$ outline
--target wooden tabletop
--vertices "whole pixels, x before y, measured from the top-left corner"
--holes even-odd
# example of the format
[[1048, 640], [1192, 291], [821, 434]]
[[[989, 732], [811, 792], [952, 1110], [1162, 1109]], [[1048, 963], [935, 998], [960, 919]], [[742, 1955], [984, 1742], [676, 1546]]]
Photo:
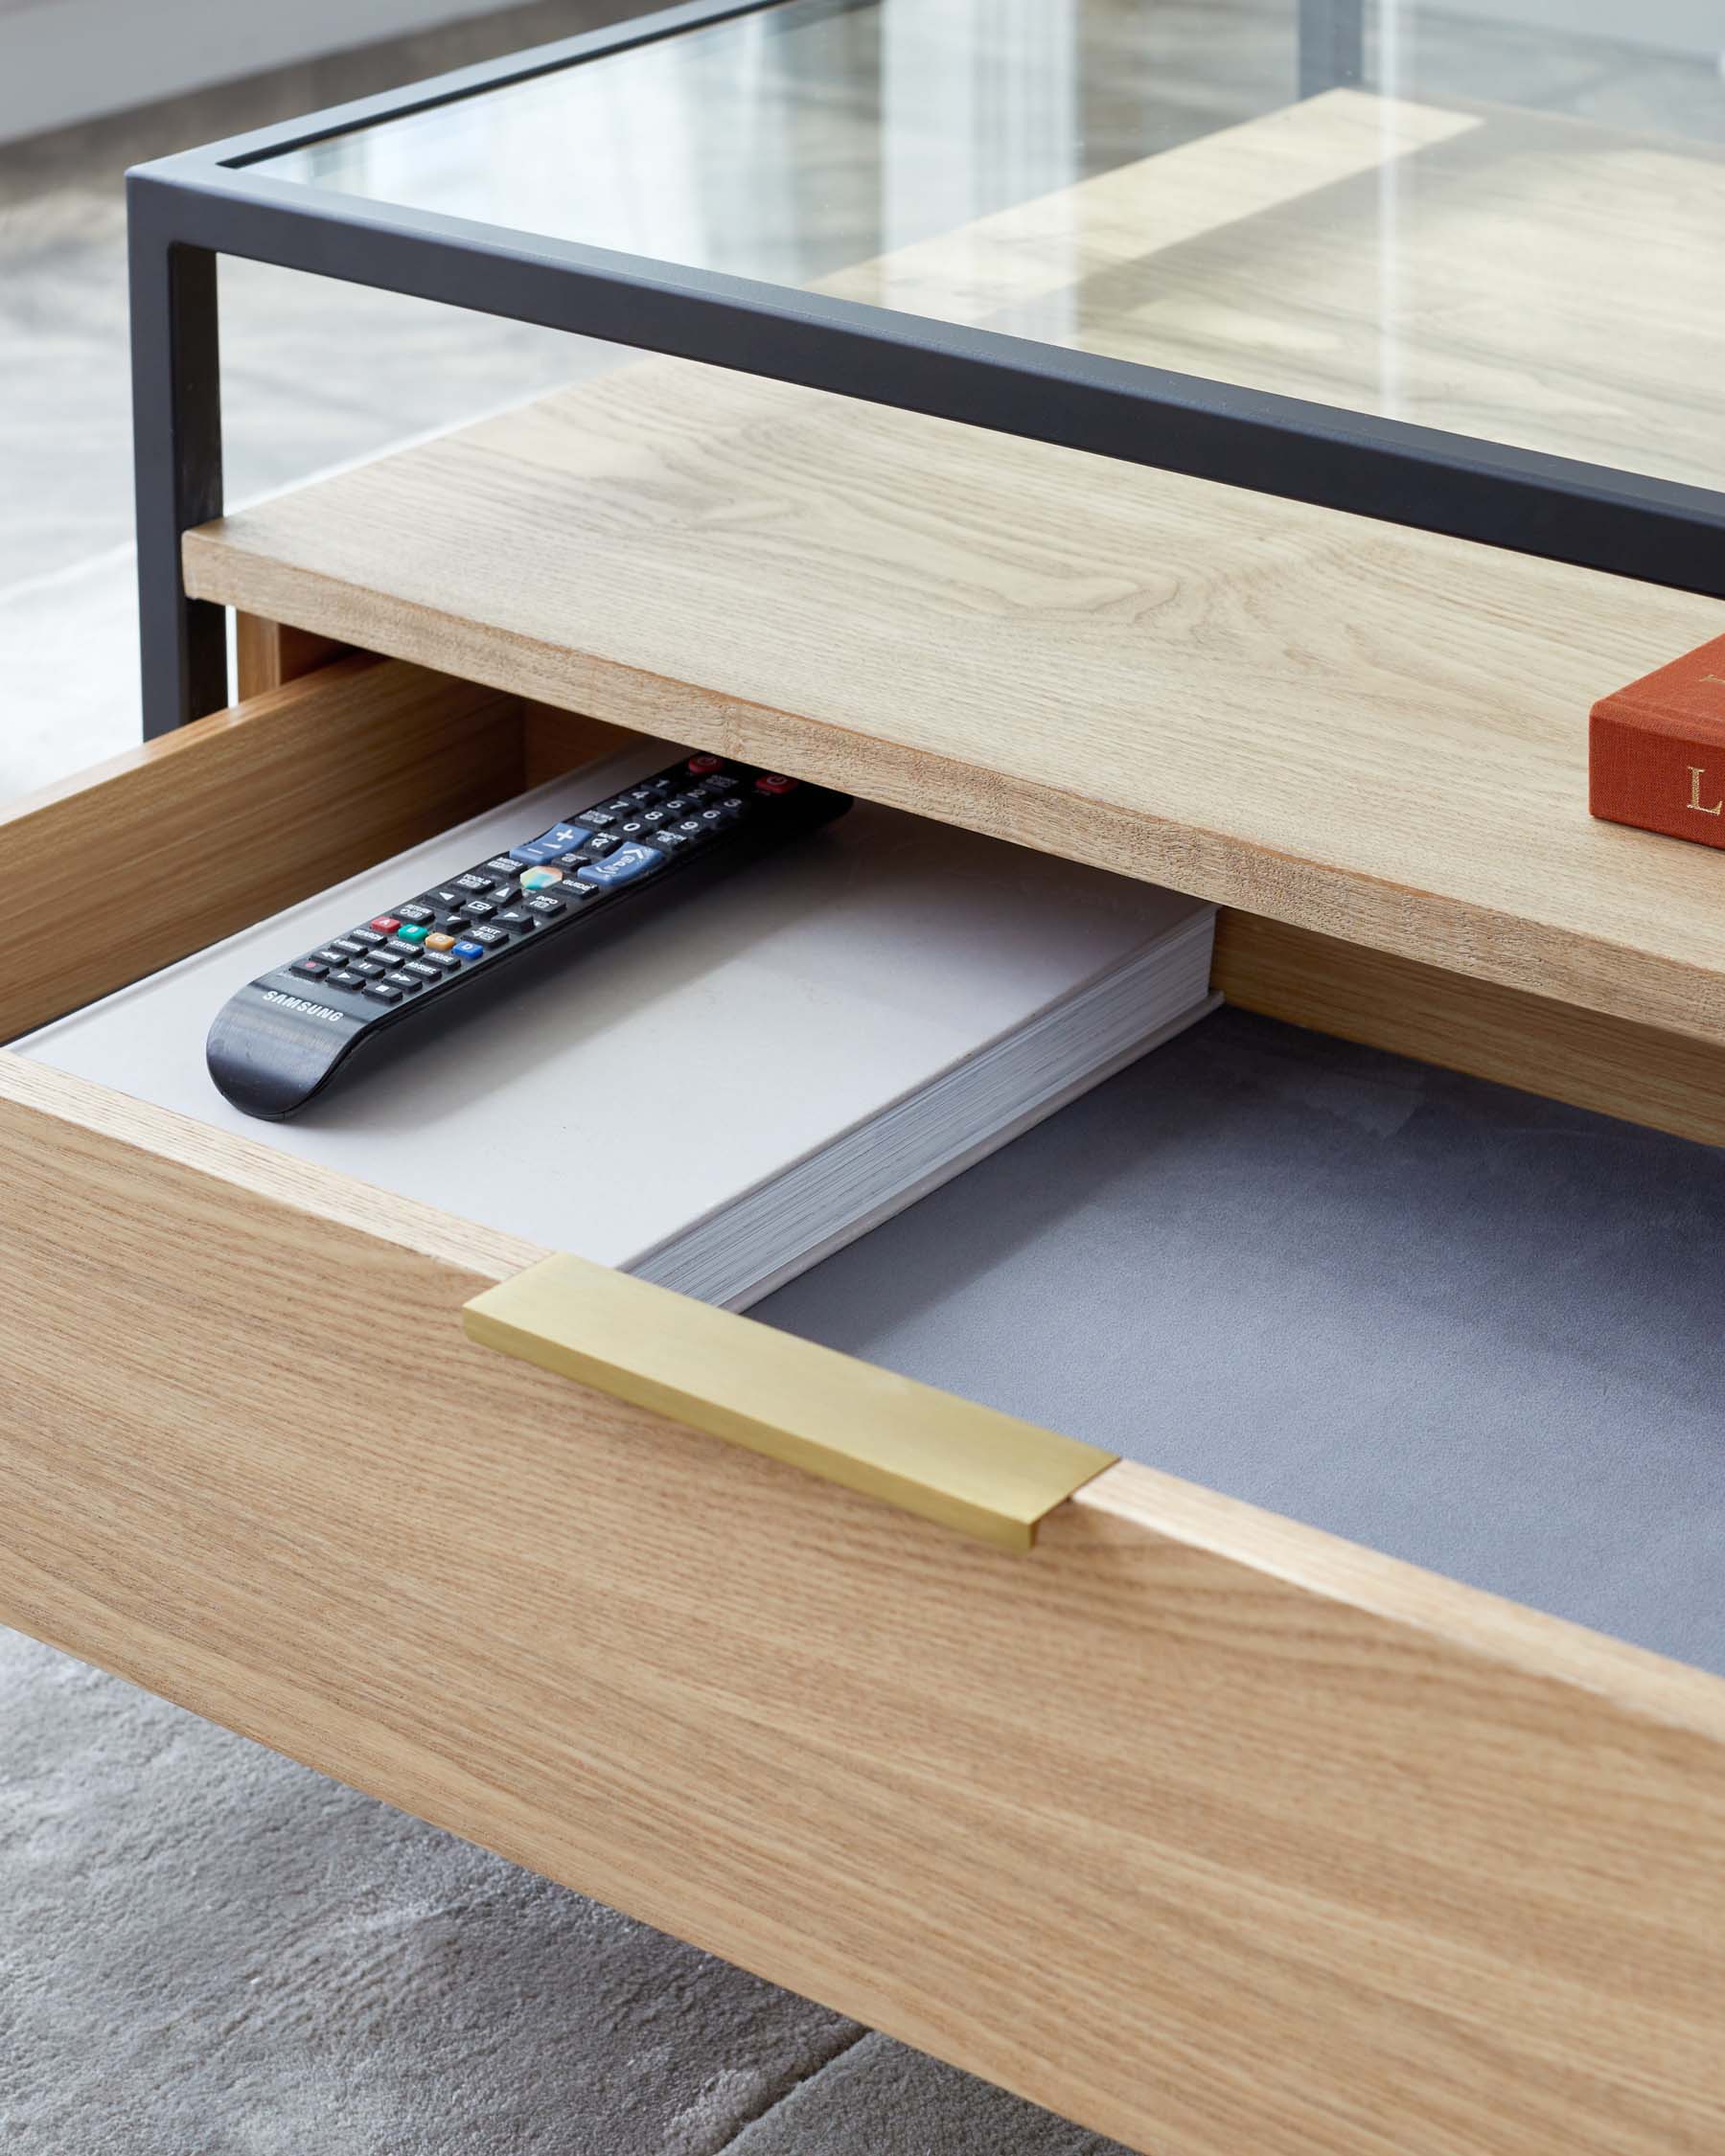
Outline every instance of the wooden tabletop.
[[[1586, 811], [1586, 716], [1595, 698], [1725, 629], [1725, 606], [1598, 574], [716, 371], [654, 359], [207, 527], [184, 542], [193, 593], [560, 705], [763, 761], [1024, 843], [1074, 855], [1322, 932], [1712, 1041], [1725, 1041], [1725, 863], [1709, 851], [1591, 821]], [[1193, 298], [1199, 258], [1221, 247], [1235, 266], [1254, 229], [1281, 237], [1262, 251], [1263, 310], [1291, 370], [1271, 385], [1313, 392], [1315, 285], [1277, 221], [1297, 212], [1338, 280], [1330, 379], [1364, 381], [1361, 283], [1332, 213], [1387, 165], [1465, 155], [1450, 210], [1494, 168], [1476, 143], [1498, 122], [1339, 93], [1098, 180], [837, 281], [898, 300], [995, 321], [1068, 299], [1067, 327], [1148, 325], [1162, 341], [1138, 353], [1218, 372], [1215, 338], [1252, 345], [1238, 315]], [[1492, 430], [1526, 406], [1575, 448], [1653, 467], [1687, 425], [1621, 349], [1488, 365], [1474, 328], [1455, 319], [1455, 422]], [[1489, 291], [1533, 274], [1509, 214]], [[1581, 308], [1587, 281], [1568, 260], [1551, 268]], [[1576, 158], [1593, 132], [1551, 122]], [[1468, 261], [1457, 224], [1448, 252], [1457, 279]], [[1612, 151], [1622, 172], [1652, 151]], [[1502, 411], [1476, 410], [1489, 380]]]

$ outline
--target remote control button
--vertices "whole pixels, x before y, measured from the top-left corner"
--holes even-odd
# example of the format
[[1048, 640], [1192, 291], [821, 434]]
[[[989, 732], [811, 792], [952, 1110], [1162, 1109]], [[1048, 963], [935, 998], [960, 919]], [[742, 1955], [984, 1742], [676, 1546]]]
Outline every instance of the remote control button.
[[482, 866], [486, 872], [508, 879], [513, 878], [517, 872], [518, 863], [508, 856], [499, 855], [485, 862]]
[[699, 820], [702, 827], [712, 829], [729, 820], [726, 816], [723, 808], [716, 807], [702, 811]]
[[536, 924], [533, 914], [522, 907], [513, 906], [499, 910], [494, 916], [495, 926], [513, 932], [534, 928]]
[[662, 864], [666, 856], [653, 847], [632, 842], [605, 860], [590, 863], [578, 872], [578, 881], [599, 887], [608, 888], [630, 882]]
[[521, 890], [525, 892], [534, 892], [551, 887], [563, 881], [564, 870], [558, 865], [543, 865], [531, 868], [524, 872], [520, 879]]
[[462, 916], [470, 922], [483, 921], [490, 918], [495, 912], [495, 906], [488, 901], [475, 899], [470, 901], [459, 909]]
[[706, 835], [706, 826], [700, 816], [689, 818], [679, 822], [676, 828], [679, 834], [690, 839], [695, 839]]
[[367, 979], [380, 977], [387, 969], [374, 960], [354, 960], [349, 970]]
[[366, 982], [361, 992], [365, 996], [380, 1001], [390, 1004], [399, 1003], [402, 998], [402, 991], [386, 980], [380, 979]]
[[429, 899], [441, 907], [448, 909], [458, 906], [471, 893], [457, 889], [452, 886], [443, 886], [435, 889], [428, 895]]
[[409, 962], [401, 970], [421, 983], [435, 982], [443, 977], [442, 968], [420, 958]]
[[[415, 944], [423, 943], [427, 933], [426, 926], [414, 922], [405, 921], [395, 941]], [[435, 921], [435, 915], [427, 913], [427, 920]]]
[[358, 989], [362, 984], [362, 977], [357, 972], [346, 969], [332, 972], [328, 977], [327, 985], [347, 989]]
[[667, 820], [667, 811], [661, 807], [653, 807], [643, 811], [640, 820], [646, 826], [656, 828]]
[[523, 906], [529, 917], [537, 916], [542, 919], [554, 918], [566, 910], [565, 901], [560, 896], [554, 896], [547, 893], [534, 893], [523, 900]]
[[[509, 931], [493, 925], [474, 927], [471, 933], [471, 941], [486, 949], [494, 949], [505, 944], [510, 940]], [[458, 946], [458, 951], [464, 947]]]
[[655, 835], [654, 845], [669, 854], [684, 849], [692, 842], [690, 837], [679, 829], [662, 830]]
[[369, 943], [375, 944], [379, 939], [366, 931], [367, 942], [362, 942], [357, 934], [352, 934], [333, 940], [330, 948], [350, 957], [359, 955]]
[[416, 903], [400, 906], [398, 910], [399, 917], [403, 923], [424, 927], [431, 925], [436, 919], [434, 907]]
[[356, 929], [343, 939], [344, 943], [352, 943], [364, 950], [379, 945], [383, 939], [380, 933], [368, 929]]
[[582, 811], [579, 821], [594, 830], [605, 830], [616, 821], [618, 812], [610, 808]]
[[409, 992], [416, 992], [425, 985], [421, 979], [408, 972], [405, 968], [401, 968], [385, 976], [389, 983]]
[[379, 959], [398, 963], [408, 957], [417, 956], [421, 947], [417, 942], [403, 940], [400, 937], [391, 940], [373, 954]]
[[427, 952], [446, 952], [453, 949], [456, 938], [450, 934], [443, 932], [435, 932], [427, 935], [423, 948]]
[[392, 914], [382, 914], [371, 920], [370, 929], [380, 936], [391, 934], [401, 927], [401, 918]]
[[297, 976], [312, 980], [321, 980], [331, 972], [329, 963], [311, 957], [294, 965], [290, 971]]
[[434, 951], [426, 947], [419, 960], [413, 962], [409, 969], [423, 968], [440, 975], [460, 971], [460, 961], [449, 952]]
[[591, 836], [590, 827], [571, 822], [561, 822], [535, 839], [511, 849], [511, 860], [530, 868], [550, 860], [556, 855], [582, 844]]
[[615, 833], [603, 833], [597, 835], [587, 842], [586, 853], [592, 858], [603, 858], [624, 842]]
[[[468, 897], [485, 894], [493, 888], [494, 878], [473, 872], [470, 872], [455, 879], [454, 883], [458, 892]], [[460, 898], [450, 903], [461, 903]]]
[[470, 961], [483, 957], [486, 953], [484, 946], [475, 940], [464, 940], [454, 945], [454, 954], [459, 958]]
[[753, 785], [757, 792], [772, 796], [782, 796], [796, 789], [798, 781], [781, 774], [767, 773], [757, 777]]
[[735, 778], [727, 774], [720, 773], [708, 777], [702, 783], [702, 791], [709, 796], [717, 796], [733, 792], [738, 789], [740, 782]]
[[690, 773], [700, 777], [718, 771], [722, 768], [722, 759], [712, 754], [699, 754], [688, 759], [685, 768]]
[[313, 955], [317, 961], [331, 967], [338, 969], [344, 966], [350, 953], [346, 952], [337, 947], [330, 946], [319, 949]]

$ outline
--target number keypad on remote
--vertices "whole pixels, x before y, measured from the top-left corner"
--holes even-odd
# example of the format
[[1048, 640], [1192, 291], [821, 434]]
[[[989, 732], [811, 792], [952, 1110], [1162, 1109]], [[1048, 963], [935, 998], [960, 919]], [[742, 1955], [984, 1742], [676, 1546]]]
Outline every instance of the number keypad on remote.
[[850, 805], [842, 794], [702, 753], [675, 764], [421, 891], [409, 892], [232, 997], [211, 1031], [210, 1067], [224, 1094], [249, 1112], [274, 1117], [290, 1113], [318, 1089], [362, 1037], [405, 1021], [409, 1011], [450, 1010], [464, 984], [544, 943], [568, 948], [587, 941], [595, 925], [672, 878], [681, 886], [698, 862], [742, 860], [830, 820]]

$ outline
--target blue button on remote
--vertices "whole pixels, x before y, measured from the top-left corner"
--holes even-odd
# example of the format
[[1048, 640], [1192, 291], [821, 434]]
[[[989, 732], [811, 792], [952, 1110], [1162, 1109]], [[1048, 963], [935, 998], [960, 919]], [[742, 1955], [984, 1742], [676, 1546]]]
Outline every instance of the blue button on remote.
[[584, 843], [592, 834], [589, 828], [575, 824], [560, 823], [537, 838], [511, 849], [509, 858], [527, 866], [540, 865], [560, 854]]
[[464, 939], [453, 944], [453, 953], [464, 960], [473, 960], [486, 956], [486, 947], [478, 943]]
[[577, 871], [576, 882], [607, 887], [626, 883], [662, 862], [667, 857], [657, 849], [631, 841], [602, 860], [589, 863]]

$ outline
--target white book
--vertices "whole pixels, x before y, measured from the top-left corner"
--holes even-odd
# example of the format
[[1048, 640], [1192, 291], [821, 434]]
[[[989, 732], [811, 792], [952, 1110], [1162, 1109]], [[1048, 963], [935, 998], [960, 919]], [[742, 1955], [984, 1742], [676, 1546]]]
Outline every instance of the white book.
[[744, 1308], [1208, 1012], [1213, 908], [1186, 897], [867, 804], [570, 960], [522, 968], [518, 987], [494, 992], [475, 1017], [427, 1025], [423, 1044], [368, 1071], [363, 1063], [288, 1124], [249, 1120], [218, 1095], [203, 1064], [209, 1023], [233, 990], [268, 969], [674, 760], [675, 746], [652, 744], [525, 794], [14, 1044], [22, 1054], [472, 1220], [616, 1267], [731, 1308]]

